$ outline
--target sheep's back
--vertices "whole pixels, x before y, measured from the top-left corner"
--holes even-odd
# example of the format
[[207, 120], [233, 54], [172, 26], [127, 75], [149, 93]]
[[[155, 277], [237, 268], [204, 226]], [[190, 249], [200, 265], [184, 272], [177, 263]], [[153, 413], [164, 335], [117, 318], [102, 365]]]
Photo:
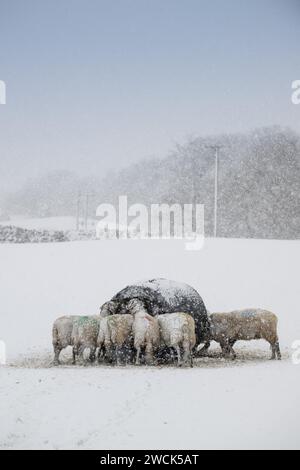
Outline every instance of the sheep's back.
[[122, 345], [127, 341], [131, 334], [132, 330], [133, 323], [133, 319], [132, 315], [128, 314], [120, 315], [122, 314], [111, 315], [111, 316], [107, 317], [107, 322], [111, 341], [115, 344]]
[[215, 336], [217, 340], [221, 340], [225, 338], [231, 339], [242, 340], [260, 339], [276, 335], [277, 329], [277, 316], [271, 312], [259, 309], [247, 309], [245, 310], [234, 311], [229, 313], [220, 313], [212, 314], [211, 318], [213, 326], [213, 336]]
[[56, 319], [53, 325], [53, 342], [59, 342], [63, 348], [64, 347], [65, 347], [72, 344], [72, 334], [75, 321], [78, 319], [78, 316], [63, 316], [57, 319]]
[[79, 316], [74, 322], [72, 333], [72, 340], [74, 344], [79, 343], [84, 344], [87, 348], [89, 345], [93, 346], [96, 344], [99, 332], [100, 316]]

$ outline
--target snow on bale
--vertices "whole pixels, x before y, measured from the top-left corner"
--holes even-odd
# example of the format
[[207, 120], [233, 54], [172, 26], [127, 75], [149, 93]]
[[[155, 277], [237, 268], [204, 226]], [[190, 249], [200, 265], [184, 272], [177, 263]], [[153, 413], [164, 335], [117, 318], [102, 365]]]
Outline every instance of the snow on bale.
[[188, 313], [194, 318], [196, 329], [196, 335], [197, 345], [204, 342], [209, 332], [209, 324], [207, 312], [205, 305], [201, 297], [195, 289], [186, 284], [164, 279], [153, 279], [143, 282], [141, 282], [128, 286], [115, 295], [112, 299], [117, 305], [117, 313], [129, 313], [127, 307], [130, 300], [135, 299], [141, 300], [144, 304], [149, 314], [153, 316], [160, 314], [179, 312]]

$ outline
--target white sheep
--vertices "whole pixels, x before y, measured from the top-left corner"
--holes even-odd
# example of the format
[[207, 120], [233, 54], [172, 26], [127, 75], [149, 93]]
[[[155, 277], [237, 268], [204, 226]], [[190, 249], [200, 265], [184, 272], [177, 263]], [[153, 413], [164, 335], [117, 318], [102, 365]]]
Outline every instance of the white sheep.
[[109, 315], [101, 318], [100, 323], [97, 345], [99, 347], [98, 358], [100, 361], [101, 353], [104, 353], [107, 359], [112, 363], [113, 351], [115, 348], [117, 365], [119, 365], [121, 361], [122, 349], [124, 346], [129, 345], [132, 338], [132, 331], [133, 319], [132, 315], [126, 314], [117, 314], [113, 315]]
[[159, 324], [156, 318], [149, 315], [142, 301], [138, 299], [132, 299], [127, 306], [128, 310], [132, 314], [134, 319], [132, 328], [134, 341], [134, 347], [136, 350], [136, 364], [140, 365], [140, 356], [143, 348], [145, 351], [145, 356], [146, 364], [153, 364], [154, 358], [154, 352], [159, 348], [160, 342]]
[[[229, 358], [231, 354], [235, 359], [236, 357], [233, 347], [236, 341], [242, 340], [246, 341], [264, 339], [270, 343], [272, 351], [272, 359], [281, 359], [281, 355], [277, 330], [278, 322], [278, 318], [274, 313], [260, 309], [248, 309], [246, 310], [235, 311], [228, 313], [215, 313], [210, 315], [210, 339], [219, 343], [222, 349], [223, 355]], [[205, 346], [206, 350], [209, 346], [209, 342]]]
[[73, 345], [73, 362], [76, 363], [76, 357], [79, 357], [80, 362], [83, 362], [83, 355], [86, 348], [90, 350], [89, 359], [93, 363], [95, 359], [95, 355], [97, 347], [97, 340], [99, 332], [99, 327], [100, 319], [99, 315], [95, 316], [80, 316], [76, 318], [73, 325], [72, 336], [71, 340]]
[[[195, 322], [192, 316], [186, 313], [180, 312], [175, 313], [165, 314], [158, 315], [158, 320], [162, 344], [175, 350], [177, 355], [178, 365], [186, 364], [190, 363], [191, 367], [193, 367], [193, 348], [195, 347], [196, 341]], [[184, 351], [183, 358], [183, 362], [181, 359], [181, 347]]]
[[[79, 318], [79, 316], [63, 316], [57, 319], [56, 319], [53, 325], [52, 332], [52, 342], [54, 350], [54, 358], [53, 365], [59, 365], [60, 363], [59, 358], [61, 351], [69, 346], [73, 346], [72, 337], [72, 333], [75, 320]], [[75, 362], [74, 350], [73, 352], [73, 364]]]

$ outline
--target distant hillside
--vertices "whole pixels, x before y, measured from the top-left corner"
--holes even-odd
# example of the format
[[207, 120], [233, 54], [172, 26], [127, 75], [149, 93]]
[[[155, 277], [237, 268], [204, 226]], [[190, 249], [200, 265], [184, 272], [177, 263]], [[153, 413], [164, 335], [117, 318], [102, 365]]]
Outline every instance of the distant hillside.
[[205, 204], [205, 220], [206, 234], [211, 235], [213, 231], [214, 173], [214, 157], [209, 145], [217, 143], [223, 146], [220, 156], [219, 195], [219, 236], [232, 237], [295, 239], [300, 238], [300, 136], [289, 130], [278, 128], [258, 129], [250, 134], [227, 135], [210, 138], [197, 137], [177, 146], [165, 159], [160, 160], [156, 159], [146, 160], [114, 173], [107, 175], [104, 179], [96, 178], [80, 178], [68, 172], [58, 172], [30, 182], [20, 191], [7, 197], [3, 208], [10, 214], [21, 214], [38, 217], [76, 214], [79, 191], [81, 195], [79, 202], [80, 210], [84, 211], [86, 201], [85, 194], [89, 193], [89, 209], [91, 215], [95, 214], [96, 206], [101, 203], [116, 203], [119, 195], [128, 195], [130, 203], [175, 203], [186, 204], [194, 201]]

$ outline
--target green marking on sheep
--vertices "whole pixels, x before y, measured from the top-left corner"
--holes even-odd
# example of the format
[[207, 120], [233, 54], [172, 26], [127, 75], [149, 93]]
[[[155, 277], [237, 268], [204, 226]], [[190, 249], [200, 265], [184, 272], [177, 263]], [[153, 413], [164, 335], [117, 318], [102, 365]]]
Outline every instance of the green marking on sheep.
[[83, 325], [91, 319], [87, 316], [81, 316], [77, 319], [76, 320], [76, 324], [79, 326]]

